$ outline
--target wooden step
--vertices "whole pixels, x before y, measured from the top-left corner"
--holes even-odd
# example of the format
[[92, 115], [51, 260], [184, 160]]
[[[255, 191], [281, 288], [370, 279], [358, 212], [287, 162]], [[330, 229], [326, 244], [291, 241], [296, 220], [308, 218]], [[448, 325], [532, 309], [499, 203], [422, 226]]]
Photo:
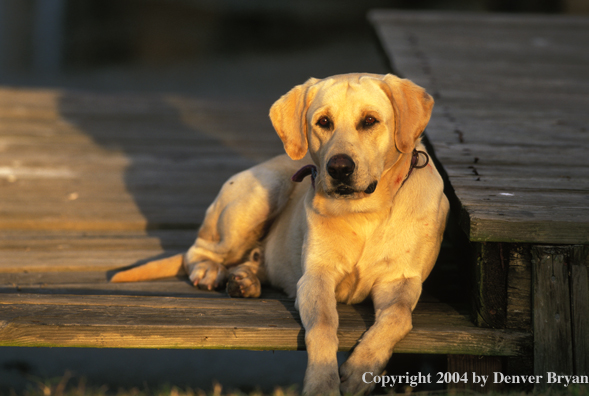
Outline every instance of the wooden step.
[[[2, 317], [0, 324], [0, 346], [144, 348], [247, 349], [254, 350], [304, 350], [304, 331], [293, 301], [285, 298], [276, 298], [277, 292], [269, 291], [261, 299], [231, 299], [222, 292], [200, 292], [181, 280], [160, 281], [125, 286], [95, 283], [91, 286], [83, 283], [93, 277], [87, 275], [76, 281], [70, 276], [61, 283], [54, 276], [52, 284], [25, 284], [11, 277], [12, 285], [2, 284], [0, 299]], [[413, 315], [414, 329], [394, 348], [397, 353], [489, 355], [494, 356], [519, 356], [527, 353], [531, 345], [531, 335], [523, 332], [478, 328], [471, 323], [466, 314], [447, 304], [426, 300], [419, 303]], [[338, 332], [341, 351], [349, 351], [373, 322], [374, 312], [369, 304], [353, 305], [339, 304], [338, 309], [340, 324]]]
[[[108, 282], [108, 274], [113, 270], [181, 251], [181, 246], [188, 246], [194, 237], [193, 231], [160, 230], [151, 235], [147, 232], [101, 233], [0, 232], [0, 346], [91, 347], [130, 348], [195, 348], [273, 350], [304, 350], [304, 331], [293, 301], [278, 291], [265, 287], [261, 299], [230, 299], [224, 291], [201, 291], [191, 286], [186, 278], [150, 282], [113, 284]], [[395, 350], [401, 353], [465, 354], [479, 355], [518, 356], [528, 352], [532, 341], [529, 333], [516, 331], [487, 329], [474, 326], [465, 310], [424, 295], [413, 314], [414, 328]], [[338, 305], [340, 350], [350, 350], [373, 322], [375, 314], [370, 303], [352, 306], [343, 304]]]

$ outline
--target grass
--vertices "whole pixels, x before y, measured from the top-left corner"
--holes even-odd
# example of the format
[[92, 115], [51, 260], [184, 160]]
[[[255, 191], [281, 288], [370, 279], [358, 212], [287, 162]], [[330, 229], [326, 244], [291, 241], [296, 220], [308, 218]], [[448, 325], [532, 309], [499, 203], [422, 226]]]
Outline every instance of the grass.
[[[11, 391], [9, 396], [299, 396], [300, 394], [295, 387], [285, 388], [277, 388], [271, 393], [264, 393], [260, 391], [244, 392], [237, 390], [223, 389], [222, 385], [217, 383], [208, 391], [189, 388], [184, 389], [170, 385], [164, 385], [157, 388], [150, 388], [146, 385], [141, 388], [137, 387], [116, 389], [110, 389], [107, 385], [99, 386], [87, 386], [84, 378], [79, 379], [77, 384], [73, 384], [71, 373], [66, 373], [63, 377], [46, 380], [33, 379], [30, 385], [22, 392]], [[573, 385], [566, 388], [562, 387], [555, 387], [538, 391], [524, 392], [520, 391], [492, 392], [483, 395], [490, 396], [589, 396], [589, 385]], [[476, 396], [484, 394], [471, 391], [449, 391], [415, 392], [411, 393], [410, 388], [404, 388], [405, 392], [397, 393], [398, 394], [426, 396]], [[395, 394], [394, 391], [388, 394]]]
[[271, 394], [265, 394], [260, 391], [254, 391], [246, 393], [236, 390], [224, 390], [221, 384], [214, 383], [211, 390], [207, 391], [200, 389], [187, 388], [183, 389], [179, 387], [170, 385], [163, 385], [157, 388], [150, 388], [149, 386], [113, 389], [106, 385], [98, 386], [87, 386], [85, 378], [79, 379], [77, 384], [73, 383], [71, 374], [67, 372], [63, 377], [61, 377], [45, 380], [30, 378], [31, 382], [23, 392], [10, 391], [10, 396], [299, 396], [300, 394], [295, 387], [287, 388], [276, 388]]

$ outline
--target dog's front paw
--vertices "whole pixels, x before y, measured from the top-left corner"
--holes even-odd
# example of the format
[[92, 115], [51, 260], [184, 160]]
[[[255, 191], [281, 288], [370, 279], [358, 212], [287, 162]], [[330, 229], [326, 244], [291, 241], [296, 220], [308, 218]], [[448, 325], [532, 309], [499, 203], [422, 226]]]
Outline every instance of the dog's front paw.
[[373, 377], [382, 373], [386, 363], [381, 363], [374, 361], [354, 358], [354, 352], [350, 357], [340, 368], [340, 377], [341, 381], [340, 388], [341, 393], [345, 395], [367, 395], [373, 390], [375, 385], [372, 380]]
[[309, 363], [306, 370], [302, 395], [309, 396], [340, 396], [340, 381], [337, 368], [337, 361], [334, 361], [333, 364]]
[[227, 270], [224, 265], [207, 260], [186, 266], [188, 275], [189, 273], [189, 278], [193, 285], [203, 290], [211, 290], [223, 287], [227, 280]]
[[246, 268], [241, 268], [237, 267], [230, 275], [227, 284], [227, 293], [232, 297], [258, 298], [261, 294], [261, 283], [257, 276], [250, 270]]

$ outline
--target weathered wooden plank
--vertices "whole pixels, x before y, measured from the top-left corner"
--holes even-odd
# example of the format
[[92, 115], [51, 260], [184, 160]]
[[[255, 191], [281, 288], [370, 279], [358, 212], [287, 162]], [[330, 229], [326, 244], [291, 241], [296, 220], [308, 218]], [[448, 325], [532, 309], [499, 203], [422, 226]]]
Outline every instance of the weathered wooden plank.
[[494, 191], [497, 195], [501, 192], [505, 193], [514, 194], [521, 192], [534, 193], [540, 196], [543, 191], [556, 192], [564, 194], [568, 192], [577, 193], [581, 193], [589, 188], [589, 181], [582, 175], [574, 175], [563, 173], [555, 178], [534, 176], [524, 180], [514, 177], [492, 176], [483, 173], [474, 165], [466, 163], [458, 167], [453, 168], [447, 167], [446, 170], [453, 174], [453, 179], [458, 181], [462, 189], [482, 189], [488, 191]]
[[[134, 191], [133, 195], [117, 189], [109, 191], [100, 190], [97, 186], [91, 186], [84, 183], [74, 183], [78, 186], [73, 186], [69, 183], [32, 180], [10, 185], [6, 190], [11, 196], [5, 199], [6, 210], [11, 209], [18, 209], [18, 203], [29, 196], [28, 202], [37, 204], [40, 208], [32, 208], [32, 210], [48, 210], [42, 205], [49, 205], [51, 201], [56, 202], [65, 208], [88, 203], [95, 205], [103, 203], [103, 205], [112, 204], [129, 205], [138, 203], [149, 205], [160, 205], [163, 211], [174, 199], [185, 206], [189, 206], [188, 199], [192, 198], [195, 205], [209, 205], [217, 194], [226, 178], [217, 178], [203, 181], [197, 179], [187, 180], [182, 178], [169, 180], [160, 185], [155, 178], [150, 180], [136, 180], [128, 186]], [[28, 194], [36, 192], [40, 195], [32, 197]], [[99, 180], [104, 185], [108, 184], [108, 180]], [[77, 194], [72, 196], [72, 192]]]
[[[456, 193], [469, 198], [477, 204], [483, 203], [490, 206], [502, 207], [529, 206], [530, 216], [542, 216], [549, 210], [557, 207], [567, 202], [567, 199], [574, 199], [576, 202], [566, 209], [574, 208], [578, 210], [579, 214], [579, 221], [584, 221], [584, 212], [589, 210], [589, 194], [583, 190], [578, 192], [573, 190], [561, 191], [552, 191], [548, 190], [540, 191], [530, 191], [505, 188], [500, 190], [480, 188], [471, 188], [466, 191], [463, 187], [455, 188]], [[467, 207], [472, 205], [465, 204]]]
[[[266, 289], [268, 296], [254, 299], [231, 298], [227, 295], [219, 296], [219, 292], [194, 290], [195, 294], [188, 296], [177, 297], [118, 295], [89, 295], [85, 296], [61, 294], [51, 295], [42, 294], [4, 293], [0, 295], [0, 304], [6, 305], [17, 304], [25, 305], [60, 306], [77, 306], [81, 307], [90, 306], [137, 307], [163, 309], [173, 308], [194, 309], [242, 310], [247, 309], [262, 312], [266, 310], [295, 313], [293, 300], [281, 293]], [[424, 295], [420, 300], [413, 314], [419, 324], [429, 321], [439, 324], [455, 323], [464, 326], [473, 326], [462, 311], [455, 307], [440, 302], [432, 297]], [[374, 312], [369, 301], [361, 304], [352, 305], [338, 304], [340, 317], [347, 318], [355, 317], [374, 321]]]
[[[461, 164], [467, 162], [475, 163], [473, 152], [480, 156], [475, 162], [481, 164], [491, 164], [515, 166], [525, 170], [527, 165], [542, 169], [551, 170], [545, 165], [551, 165], [563, 167], [577, 167], [585, 161], [583, 147], [576, 146], [571, 142], [560, 140], [556, 142], [550, 140], [546, 141], [542, 139], [531, 140], [524, 134], [521, 142], [514, 141], [514, 136], [502, 130], [490, 132], [473, 143], [465, 139], [469, 136], [461, 135], [464, 142], [460, 143], [458, 133], [452, 130], [445, 132], [455, 139], [444, 141], [433, 141], [434, 147], [440, 147], [438, 158], [443, 160], [449, 164]], [[545, 121], [549, 125], [544, 128], [546, 133], [554, 132], [555, 125], [551, 125], [550, 119]], [[564, 148], [568, 151], [566, 156], [561, 153], [559, 148]], [[451, 127], [451, 125], [440, 125], [437, 129]], [[478, 127], [485, 130], [485, 124]], [[431, 123], [438, 124], [437, 119]], [[502, 139], [496, 139], [497, 135]], [[524, 122], [522, 119], [517, 122]]]
[[507, 244], [504, 247], [508, 252], [507, 295], [506, 324], [506, 328], [517, 329], [528, 331], [532, 331], [532, 275], [530, 246], [525, 244]]
[[[582, 139], [586, 126], [579, 126], [561, 127], [557, 125], [561, 122], [558, 118], [565, 118], [570, 115], [564, 114], [560, 116], [555, 116], [550, 120], [546, 120], [544, 125], [539, 126], [533, 125], [526, 126], [529, 118], [535, 118], [535, 114], [525, 119], [511, 119], [505, 120], [501, 123], [494, 121], [494, 118], [484, 119], [474, 117], [470, 119], [465, 119], [464, 125], [455, 129], [441, 133], [432, 128], [432, 135], [443, 136], [447, 138], [453, 138], [450, 142], [455, 143], [458, 134], [455, 130], [462, 131], [462, 144], [466, 143], [487, 144], [496, 150], [513, 145], [524, 145], [529, 144], [528, 150], [537, 150], [539, 155], [543, 152], [559, 152], [564, 155], [570, 150], [574, 161], [575, 151], [574, 143], [583, 143]], [[523, 153], [513, 159], [524, 165], [526, 164], [525, 160], [529, 154]], [[582, 158], [575, 166], [582, 168], [587, 168], [587, 160]], [[477, 133], [468, 133], [468, 130], [476, 130], [485, 138], [479, 138]], [[550, 167], [539, 164], [537, 168], [550, 170]], [[501, 112], [497, 112], [495, 118], [502, 117]], [[563, 163], [572, 163], [563, 158]], [[581, 120], [575, 123], [583, 125]], [[477, 129], [477, 123], [482, 123]], [[480, 158], [485, 158], [483, 152]], [[553, 138], [555, 134], [559, 139]], [[486, 157], [490, 160], [493, 157]], [[453, 135], [447, 132], [453, 132]]]
[[[153, 348], [238, 349], [269, 350], [302, 350], [304, 346], [304, 334], [301, 328], [286, 329], [278, 328], [283, 323], [277, 322], [264, 329], [246, 329], [236, 326], [221, 329], [201, 327], [195, 328], [190, 327], [138, 326], [131, 329], [125, 326], [107, 325], [96, 326], [78, 325], [73, 329], [69, 326], [61, 324], [7, 324], [0, 331], [0, 344], [4, 346], [95, 347]], [[428, 353], [449, 354], [474, 352], [486, 355], [522, 353], [521, 344], [527, 343], [526, 336], [511, 333], [501, 334], [497, 331], [476, 330], [474, 335], [458, 330], [444, 332], [441, 328], [430, 331], [415, 329], [397, 345], [396, 353]], [[349, 351], [365, 331], [339, 331], [339, 351]]]
[[547, 372], [553, 372], [570, 375], [574, 372], [573, 357], [573, 346], [571, 328], [570, 293], [569, 289], [568, 268], [565, 261], [566, 250], [552, 247], [533, 246], [532, 252], [533, 298], [534, 320], [534, 371], [536, 375], [543, 375]]
[[[285, 305], [284, 301], [291, 301], [285, 295], [277, 293], [277, 297], [252, 299], [231, 298], [227, 295], [220, 292], [210, 291], [201, 291], [194, 288], [195, 294], [188, 296], [175, 297], [165, 296], [108, 295], [88, 295], [82, 296], [78, 295], [62, 294], [49, 295], [45, 294], [13, 293], [0, 293], [0, 305], [26, 305], [48, 307], [52, 306], [101, 307], [133, 307], [157, 309], [214, 309], [231, 311], [236, 310], [255, 310], [262, 311], [267, 309], [273, 312], [290, 312], [292, 301]], [[424, 304], [430, 307], [430, 311], [439, 312], [439, 315], [460, 315], [457, 311], [442, 304], [429, 302]], [[366, 310], [367, 304], [363, 304], [360, 308]]]
[[[498, 241], [516, 243], [540, 243], [544, 240], [551, 239], [556, 243], [567, 244], [574, 243], [587, 244], [589, 235], [585, 233], [586, 228], [583, 222], [575, 221], [575, 209], [560, 212], [563, 214], [561, 221], [556, 221], [549, 218], [550, 214], [548, 211], [542, 218], [536, 212], [533, 218], [528, 217], [530, 207], [522, 207], [516, 208], [504, 207], [500, 209], [486, 208], [482, 204], [475, 207], [470, 206], [465, 209], [468, 215], [461, 218], [464, 230], [469, 230], [468, 235], [471, 240], [481, 242], [494, 240]], [[510, 231], [505, 232], [506, 228]]]
[[[521, 178], [523, 186], [530, 188], [530, 184], [535, 183], [535, 190], [550, 192], [550, 188], [538, 183], [544, 180], [553, 180], [570, 182], [568, 190], [583, 192], [587, 192], [580, 186], [575, 184], [575, 180], [579, 179], [582, 183], [586, 183], [586, 175], [583, 171], [584, 168], [573, 165], [569, 166], [565, 166], [550, 164], [546, 164], [542, 166], [537, 166], [532, 163], [523, 165], [514, 165], [508, 164], [504, 165], [495, 163], [488, 164], [479, 160], [476, 164], [472, 161], [464, 162], [454, 165], [451, 160], [447, 159], [448, 167], [448, 175], [452, 177], [459, 176], [469, 176], [476, 175], [479, 181], [494, 181], [497, 183], [503, 181], [503, 187], [498, 187], [504, 190], [512, 188], [518, 189], [517, 179]], [[485, 188], [484, 183], [479, 183], [467, 186], [471, 187]], [[511, 177], [503, 179], [503, 176], [511, 172]], [[573, 199], [582, 197], [571, 196]]]
[[475, 258], [475, 266], [474, 270], [475, 278], [473, 284], [475, 288], [473, 299], [475, 323], [479, 326], [495, 328], [504, 328], [506, 323], [507, 295], [506, 290], [507, 284], [508, 262], [508, 251], [503, 252], [503, 247], [501, 243], [477, 243], [474, 248]]
[[[27, 293], [51, 295], [67, 294], [84, 296], [97, 295], [121, 295], [146, 297], [150, 296], [171, 297], [191, 297], [204, 295], [212, 297], [223, 298], [227, 296], [224, 290], [212, 292], [201, 291], [191, 285], [187, 279], [174, 279], [141, 283], [126, 284], [119, 286], [106, 282], [106, 276], [102, 272], [102, 283], [96, 280], [96, 274], [85, 276], [81, 273], [80, 279], [76, 282], [59, 283], [55, 276], [32, 276], [28, 279], [36, 283], [19, 283], [19, 278], [12, 276], [3, 276], [4, 281], [0, 288], [0, 293]], [[275, 291], [269, 291], [270, 295], [275, 295]]]
[[15, 273], [30, 273], [95, 271], [110, 271], [135, 264], [144, 262], [167, 255], [173, 255], [184, 251], [187, 249], [167, 250], [160, 249], [140, 250], [125, 250], [120, 248], [115, 250], [85, 250], [61, 251], [10, 252], [2, 251], [0, 259], [0, 274]]
[[570, 270], [571, 272], [570, 277], [571, 307], [573, 346], [575, 374], [580, 375], [589, 375], [589, 273], [589, 246], [575, 246], [571, 255]]
[[[4, 324], [0, 328], [0, 345], [24, 345], [147, 348], [233, 348], [256, 349], [304, 349], [304, 334], [292, 300], [288, 301], [185, 298], [174, 299], [117, 297], [110, 296], [101, 304], [101, 297], [77, 298], [71, 296], [48, 299], [44, 296], [27, 296], [21, 301], [13, 295], [0, 295]], [[480, 353], [495, 355], [520, 355], [529, 347], [530, 337], [524, 333], [481, 329], [473, 326], [464, 315], [449, 311], [449, 306], [429, 303], [418, 307], [414, 316], [414, 330], [395, 348], [398, 353]], [[339, 337], [341, 350], [349, 350], [371, 323], [373, 316], [370, 306], [350, 306], [339, 304], [338, 309], [340, 317]]]
[[89, 250], [97, 251], [102, 250], [149, 250], [172, 249], [186, 249], [196, 240], [197, 230], [194, 230], [158, 230], [130, 232], [86, 232], [32, 231], [0, 231], [0, 252], [39, 252]]
[[12, 218], [3, 219], [0, 223], [0, 227], [5, 229], [24, 230], [45, 230], [50, 231], [54, 230], [71, 231], [132, 231], [150, 229], [168, 229], [172, 228], [185, 229], [190, 229], [197, 228], [200, 224], [192, 219], [202, 218], [201, 213], [204, 213], [204, 207], [202, 211], [185, 213], [186, 217], [182, 218], [174, 218], [159, 216], [147, 219], [132, 215], [126, 215], [116, 211], [99, 213], [99, 218], [87, 216], [80, 218], [67, 217], [63, 215], [58, 215], [51, 213], [40, 216], [25, 216], [27, 212], [19, 212], [24, 214], [20, 219]]
[[[466, 118], [462, 120], [460, 125], [443, 119], [447, 114], [434, 112], [434, 117], [428, 125], [427, 134], [438, 149], [441, 157], [447, 159], [457, 155], [465, 155], [474, 150], [480, 159], [492, 161], [495, 156], [489, 151], [497, 151], [497, 158], [506, 158], [510, 148], [522, 149], [521, 154], [512, 156], [511, 160], [521, 163], [528, 157], [537, 158], [532, 153], [539, 155], [546, 153], [550, 164], [551, 154], [559, 154], [563, 155], [563, 151], [571, 151], [573, 160], [578, 147], [574, 147], [575, 142], [587, 128], [580, 122], [573, 121], [567, 126], [560, 126], [567, 122], [560, 120], [568, 115], [555, 115], [539, 125], [530, 125], [530, 118], [538, 122], [536, 114], [519, 119], [512, 119], [498, 112], [494, 118], [486, 119]], [[469, 135], [468, 130], [474, 130], [480, 133]], [[501, 122], [494, 120], [499, 117], [507, 117]], [[586, 161], [582, 159], [577, 165], [583, 165]], [[534, 138], [529, 138], [532, 133], [536, 134]], [[558, 140], [553, 139], [554, 134], [558, 136]], [[506, 154], [502, 156], [501, 151], [506, 150]], [[565, 164], [571, 162], [563, 158]], [[479, 148], [487, 146], [479, 152]], [[527, 145], [527, 149], [522, 148]], [[458, 144], [462, 146], [454, 146]]]

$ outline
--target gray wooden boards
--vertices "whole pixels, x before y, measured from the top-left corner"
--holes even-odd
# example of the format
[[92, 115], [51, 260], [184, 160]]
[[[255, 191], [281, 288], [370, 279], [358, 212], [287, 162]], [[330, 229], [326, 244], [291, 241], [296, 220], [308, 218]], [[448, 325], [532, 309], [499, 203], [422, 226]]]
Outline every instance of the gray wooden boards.
[[[179, 297], [108, 295], [91, 296], [28, 294], [0, 294], [0, 303], [3, 313], [0, 322], [0, 346], [17, 346], [147, 348], [189, 348], [271, 350], [304, 350], [304, 333], [293, 301], [272, 299], [249, 300], [245, 299], [213, 298], [191, 296]], [[471, 324], [467, 318], [444, 304], [421, 303], [414, 315], [414, 330], [394, 348], [399, 353], [466, 354], [512, 356], [526, 353], [531, 340], [527, 334], [478, 328]], [[371, 322], [371, 308], [364, 306], [339, 305], [340, 326], [338, 332], [340, 351], [351, 350]]]
[[130, 230], [183, 228], [195, 229], [224, 181], [233, 174], [283, 152], [282, 144], [274, 132], [268, 117], [269, 103], [212, 100], [166, 95], [96, 94], [47, 90], [0, 89], [0, 229], [59, 230]]
[[587, 53], [589, 38], [589, 19], [565, 16], [540, 16], [373, 11], [369, 16], [397, 73], [424, 87], [434, 96], [436, 103], [427, 134], [447, 175], [461, 206], [463, 227], [472, 241], [519, 242], [561, 244], [589, 244], [589, 84], [589, 57]]
[[[172, 253], [161, 248], [160, 240], [171, 241], [171, 247], [178, 247], [194, 236], [192, 232], [163, 230], [152, 236], [144, 232], [80, 233], [75, 232], [46, 234], [23, 232], [2, 232], [0, 241], [0, 346], [51, 346], [149, 348], [220, 348], [270, 350], [275, 349], [304, 350], [304, 332], [293, 301], [276, 291], [265, 288], [261, 299], [231, 299], [223, 292], [200, 291], [191, 286], [186, 279], [171, 279], [151, 282], [111, 284], [106, 280], [110, 271], [142, 260]], [[526, 355], [531, 347], [531, 335], [526, 332], [478, 328], [470, 321], [467, 313], [428, 297], [423, 297], [413, 315], [414, 329], [396, 348], [396, 352], [512, 356]], [[350, 306], [341, 304], [338, 308], [340, 323], [338, 334], [341, 350], [349, 350], [373, 322], [375, 315], [370, 304]]]
[[533, 299], [534, 319], [534, 369], [537, 374], [550, 372], [584, 375], [589, 375], [589, 318], [587, 314], [589, 310], [589, 247], [580, 245], [563, 247], [545, 246], [537, 246], [532, 248], [534, 295]]

